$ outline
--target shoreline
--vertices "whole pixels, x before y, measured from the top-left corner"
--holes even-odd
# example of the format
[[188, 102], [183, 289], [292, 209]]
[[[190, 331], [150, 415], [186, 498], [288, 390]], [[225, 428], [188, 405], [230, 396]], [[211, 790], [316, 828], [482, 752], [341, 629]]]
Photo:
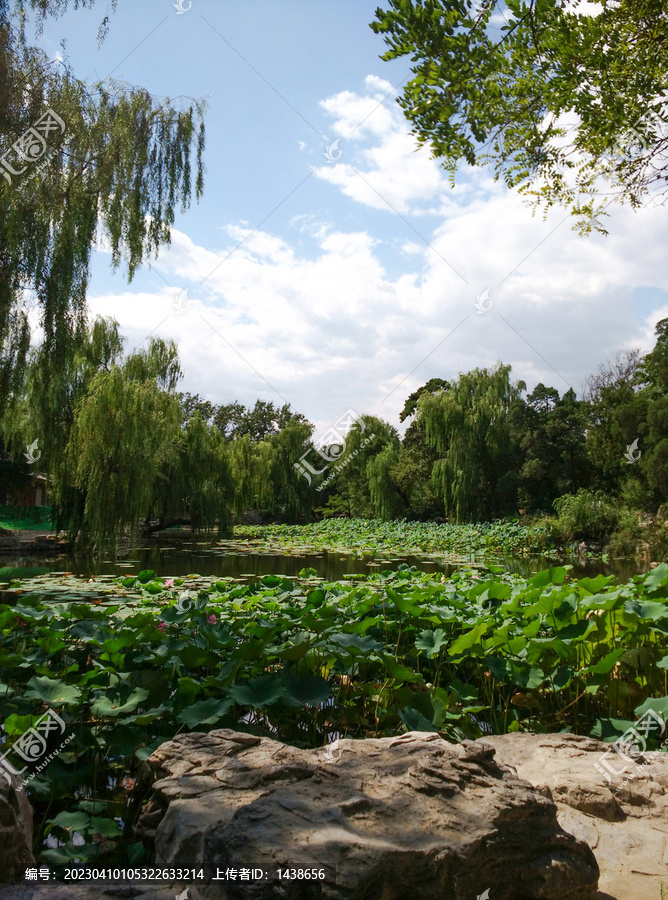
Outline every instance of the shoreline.
[[0, 551], [9, 551], [22, 553], [43, 553], [57, 556], [69, 550], [71, 544], [64, 538], [60, 538], [54, 533], [49, 530], [23, 530], [18, 529], [9, 531], [0, 531]]

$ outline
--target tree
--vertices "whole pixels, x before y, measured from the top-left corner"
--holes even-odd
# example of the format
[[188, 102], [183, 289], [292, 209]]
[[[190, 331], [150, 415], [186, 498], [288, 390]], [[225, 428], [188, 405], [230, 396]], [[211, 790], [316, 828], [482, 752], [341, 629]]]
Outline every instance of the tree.
[[424, 385], [409, 395], [400, 414], [399, 419], [402, 424], [409, 416], [413, 416], [417, 410], [419, 399], [426, 393], [434, 394], [444, 390], [448, 390], [450, 386], [448, 382], [439, 378], [432, 378]]
[[209, 401], [200, 398], [199, 394], [193, 395], [187, 392], [179, 394], [179, 399], [181, 406], [182, 424], [185, 428], [191, 420], [198, 414], [207, 425], [211, 424], [217, 412], [217, 407]]
[[[396, 429], [388, 423], [374, 416], [365, 415], [345, 434], [345, 446], [341, 452], [331, 452], [338, 446], [321, 448], [334, 460], [323, 477], [332, 479], [330, 487], [334, 496], [338, 495], [345, 500], [350, 515], [372, 518], [375, 514], [384, 519], [399, 514], [398, 499], [395, 485], [386, 476], [383, 465], [394, 458], [393, 450], [398, 450], [400, 441]], [[380, 463], [375, 463], [376, 456], [390, 447]]]
[[231, 403], [218, 406], [215, 411], [214, 416], [214, 424], [221, 432], [227, 440], [231, 440], [238, 436], [242, 433], [242, 425], [246, 413], [246, 409], [241, 403], [235, 401]]
[[3, 424], [4, 438], [9, 448], [21, 459], [23, 450], [36, 439], [39, 443], [40, 469], [49, 475], [51, 496], [58, 496], [60, 525], [68, 527], [71, 512], [79, 503], [79, 495], [73, 482], [66, 473], [67, 463], [67, 447], [78, 403], [85, 397], [96, 374], [110, 370], [122, 358], [123, 340], [118, 329], [118, 323], [112, 319], [97, 318], [94, 322], [78, 329], [74, 335], [70, 351], [57, 372], [50, 373], [45, 362], [46, 348], [43, 344], [30, 352], [27, 367], [17, 381], [11, 404], [5, 413]]
[[609, 386], [626, 384], [632, 387], [638, 380], [637, 375], [641, 360], [641, 355], [639, 349], [618, 351], [613, 359], [600, 364], [596, 372], [587, 378], [584, 390], [584, 399], [590, 403], [599, 399], [603, 390]]
[[175, 453], [167, 457], [166, 464], [158, 474], [154, 486], [154, 501], [146, 513], [147, 524], [157, 514], [158, 520], [156, 526], [149, 526], [149, 530], [158, 530], [173, 524], [189, 524], [193, 530], [217, 527], [220, 535], [230, 530], [234, 488], [224, 436], [217, 429], [208, 426], [201, 412], [197, 409], [181, 429], [175, 444]]
[[285, 404], [278, 409], [273, 402], [262, 401], [258, 399], [253, 408], [247, 408], [237, 401], [217, 407], [214, 416], [214, 425], [225, 434], [226, 439], [232, 440], [247, 434], [251, 442], [258, 442], [278, 434], [290, 424], [306, 424], [312, 431], [312, 426], [302, 414], [293, 411], [290, 404]]
[[630, 505], [652, 511], [668, 499], [668, 318], [656, 323], [656, 347], [642, 359], [635, 350], [601, 367], [595, 381], [589, 388], [587, 447], [589, 456], [597, 470], [597, 486], [623, 497]]
[[[193, 191], [199, 199], [203, 189], [203, 105], [192, 102], [179, 111], [166, 102], [157, 104], [147, 91], [113, 82], [88, 85], [76, 78], [66, 64], [51, 63], [40, 50], [26, 46], [22, 16], [29, 7], [43, 15], [64, 13], [69, 0], [21, 0], [14, 4], [19, 24], [9, 18], [10, 0], [0, 0], [0, 72], [3, 88], [0, 98], [0, 379], [15, 393], [26, 361], [28, 322], [24, 301], [27, 291], [34, 295], [44, 334], [42, 360], [45, 393], [52, 397], [52, 406], [57, 407], [58, 385], [53, 393], [49, 381], [58, 379], [70, 356], [76, 351], [77, 337], [84, 325], [91, 254], [97, 237], [102, 234], [110, 247], [113, 268], [125, 261], [129, 281], [145, 258], [156, 254], [169, 240], [177, 206], [185, 211]], [[74, 6], [92, 6], [94, 0], [75, 1]]]
[[655, 506], [668, 502], [668, 318], [658, 321], [655, 330], [657, 341], [653, 350], [644, 357], [638, 371], [638, 379], [643, 386], [643, 393], [648, 397], [646, 451], [638, 463], [646, 479]]
[[234, 486], [234, 505], [237, 518], [246, 510], [269, 511], [273, 503], [271, 471], [275, 451], [269, 441], [252, 442], [247, 433], [232, 442], [230, 449], [230, 465]]
[[73, 537], [82, 532], [87, 541], [99, 545], [113, 545], [117, 537], [146, 517], [154, 502], [159, 474], [175, 460], [180, 434], [180, 409], [178, 399], [173, 392], [175, 346], [154, 338], [146, 350], [128, 357], [124, 366], [114, 365], [107, 371], [98, 372], [93, 378], [86, 396], [77, 404], [66, 452], [65, 464], [59, 471], [61, 478], [55, 484], [56, 490], [68, 487], [67, 480], [78, 492], [79, 502], [71, 509], [69, 531]]
[[310, 512], [315, 496], [314, 487], [294, 469], [294, 461], [300, 458], [308, 444], [314, 427], [297, 414], [283, 420], [287, 422], [270, 440], [274, 450], [274, 456], [271, 469], [271, 477], [273, 488], [273, 512], [279, 514], [281, 518], [291, 522], [310, 518]]
[[434, 464], [433, 475], [434, 485], [442, 497], [446, 515], [460, 522], [490, 519], [508, 510], [515, 500], [512, 488], [506, 483], [513, 470], [513, 444], [509, 424], [509, 412], [512, 404], [519, 400], [525, 387], [523, 381], [513, 384], [510, 380], [511, 367], [499, 363], [493, 370], [476, 369], [460, 376], [447, 390], [434, 394], [425, 393], [419, 400], [419, 416], [424, 420], [427, 440], [438, 452], [441, 458]]
[[638, 368], [637, 380], [649, 388], [653, 397], [657, 399], [668, 395], [668, 318], [659, 321], [655, 327], [655, 332], [657, 341], [654, 348], [644, 358]]
[[398, 493], [403, 499], [405, 513], [419, 519], [427, 519], [436, 517], [442, 513], [442, 504], [433, 487], [432, 478], [433, 467], [439, 457], [438, 453], [427, 440], [424, 419], [417, 415], [419, 399], [426, 394], [436, 394], [450, 389], [450, 383], [440, 378], [433, 378], [408, 397], [399, 418], [402, 423], [409, 417], [413, 418], [405, 433], [400, 451], [393, 461], [389, 474]]
[[[668, 146], [668, 43], [663, 38], [666, 31], [665, 4], [659, 0], [599, 0], [586, 0], [578, 6], [563, 0], [402, 0], [389, 0], [389, 8], [377, 9], [371, 28], [383, 37], [389, 48], [382, 58], [388, 60], [410, 54], [414, 76], [405, 86], [399, 102], [420, 143], [429, 143], [435, 157], [442, 159], [453, 180], [460, 163], [493, 165], [495, 177], [533, 197], [534, 206], [566, 205], [574, 215], [600, 214], [610, 196], [638, 207], [650, 189], [667, 190], [665, 169]], [[577, 222], [582, 232], [591, 231], [592, 219]], [[494, 25], [502, 20], [500, 32]]]
[[374, 511], [374, 516], [384, 521], [388, 521], [406, 514], [409, 504], [396, 482], [396, 473], [401, 455], [401, 449], [399, 445], [394, 443], [387, 443], [377, 454], [369, 459], [367, 463], [367, 476], [370, 496]]
[[518, 507], [532, 511], [551, 511], [555, 498], [575, 491], [581, 486], [589, 484], [592, 474], [585, 446], [585, 418], [582, 401], [578, 401], [573, 390], [569, 389], [562, 398], [557, 390], [539, 383], [524, 402], [514, 404], [510, 416], [513, 439], [518, 449], [517, 457], [519, 470], [517, 481]]

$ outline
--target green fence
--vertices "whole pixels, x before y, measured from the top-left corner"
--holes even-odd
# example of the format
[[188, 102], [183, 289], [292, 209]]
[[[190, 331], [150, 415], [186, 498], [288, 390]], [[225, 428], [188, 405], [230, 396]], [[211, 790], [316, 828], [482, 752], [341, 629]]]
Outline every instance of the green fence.
[[52, 507], [48, 506], [34, 507], [28, 507], [4, 505], [0, 505], [0, 527], [15, 529], [47, 529], [51, 527], [52, 521]]

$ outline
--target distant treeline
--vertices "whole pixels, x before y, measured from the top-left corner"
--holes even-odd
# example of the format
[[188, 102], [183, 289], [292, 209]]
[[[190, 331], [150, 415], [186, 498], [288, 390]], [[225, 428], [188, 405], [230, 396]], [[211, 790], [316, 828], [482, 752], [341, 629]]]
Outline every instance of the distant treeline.
[[[180, 522], [225, 532], [251, 510], [264, 521], [303, 522], [330, 515], [474, 522], [516, 515], [572, 511], [575, 500], [654, 515], [668, 499], [668, 318], [657, 323], [655, 348], [644, 357], [637, 351], [624, 351], [589, 378], [584, 397], [539, 384], [528, 394], [524, 382], [511, 380], [511, 367], [500, 363], [491, 369], [474, 369], [451, 381], [433, 378], [407, 398], [399, 421], [409, 423], [403, 439], [394, 425], [371, 415], [348, 414], [344, 425], [333, 423], [326, 446], [314, 440], [312, 423], [289, 406], [258, 400], [252, 408], [236, 402], [220, 405], [176, 389], [182, 374], [176, 345], [155, 338], [141, 351], [125, 356], [117, 322], [100, 318], [80, 333], [74, 350], [57, 371], [42, 364], [43, 349], [35, 350], [9, 396], [3, 399], [0, 432], [0, 504], [25, 487], [35, 469], [47, 474], [50, 501], [58, 510], [58, 525], [85, 543], [109, 543], [132, 527], [156, 528]], [[37, 440], [40, 457], [32, 464], [24, 451]]]

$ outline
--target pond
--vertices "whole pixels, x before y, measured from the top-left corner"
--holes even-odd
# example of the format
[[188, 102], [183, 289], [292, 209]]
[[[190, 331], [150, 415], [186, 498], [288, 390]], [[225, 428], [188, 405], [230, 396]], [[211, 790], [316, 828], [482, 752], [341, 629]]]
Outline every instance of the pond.
[[[67, 572], [83, 576], [122, 574], [138, 574], [141, 570], [152, 569], [160, 576], [183, 576], [194, 573], [222, 577], [262, 576], [272, 574], [294, 577], [304, 568], [314, 568], [320, 577], [328, 581], [339, 580], [350, 574], [369, 574], [375, 571], [396, 570], [403, 562], [428, 572], [437, 571], [449, 575], [461, 566], [501, 565], [505, 571], [522, 576], [528, 576], [557, 562], [556, 558], [543, 556], [465, 556], [449, 554], [391, 555], [366, 552], [318, 551], [267, 549], [252, 544], [245, 550], [239, 550], [239, 541], [220, 542], [210, 537], [193, 535], [181, 529], [120, 553], [115, 561], [106, 557], [86, 557], [74, 554], [46, 558], [42, 555], [20, 555], [13, 551], [0, 551], [0, 582], [51, 572]], [[594, 577], [598, 574], [613, 574], [623, 582], [635, 575], [649, 570], [648, 564], [632, 559], [608, 560], [575, 556], [558, 562], [571, 564], [573, 577]]]

